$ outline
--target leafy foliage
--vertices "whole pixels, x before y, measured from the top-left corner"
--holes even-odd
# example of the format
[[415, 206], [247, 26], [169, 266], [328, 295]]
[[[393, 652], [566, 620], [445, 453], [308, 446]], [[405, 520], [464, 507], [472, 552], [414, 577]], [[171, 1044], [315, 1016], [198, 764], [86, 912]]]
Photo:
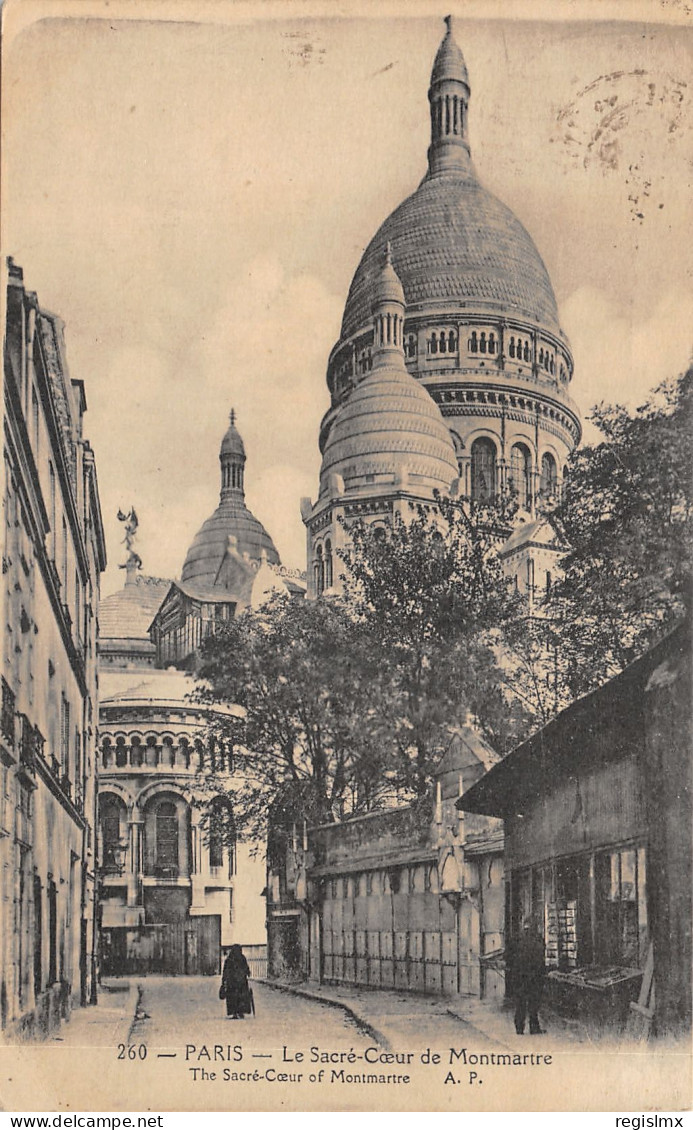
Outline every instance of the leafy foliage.
[[[242, 812], [244, 834], [251, 838], [263, 833], [269, 804], [286, 793], [301, 797], [301, 807], [315, 819], [325, 821], [368, 810], [378, 803], [384, 788], [375, 661], [364, 644], [363, 634], [342, 603], [335, 600], [304, 602], [277, 595], [257, 611], [247, 611], [204, 642], [198, 674], [202, 681], [198, 695], [206, 704], [236, 702], [247, 710], [243, 744], [234, 746], [234, 779], [208, 780], [210, 791], [232, 788], [236, 808]], [[219, 739], [228, 736], [228, 722], [221, 718], [213, 723]]]
[[346, 567], [342, 577], [346, 600], [367, 638], [369, 654], [376, 655], [386, 731], [392, 746], [388, 769], [398, 789], [423, 796], [449, 736], [450, 727], [470, 712], [481, 716], [491, 737], [497, 739], [509, 719], [503, 713], [493, 632], [511, 612], [514, 603], [498, 559], [497, 544], [508, 528], [509, 513], [498, 508], [476, 507], [439, 496], [434, 505], [414, 507], [409, 522], [397, 515], [383, 528], [361, 521], [348, 524], [349, 543], [340, 553]]
[[691, 519], [691, 470], [693, 466], [693, 370], [658, 387], [644, 405], [631, 414], [621, 405], [599, 404], [591, 416], [605, 438], [599, 444], [584, 447], [572, 455], [563, 501], [556, 515], [571, 547], [563, 562], [564, 577], [554, 591], [550, 612], [560, 650], [566, 693], [573, 697], [604, 681], [634, 660], [690, 607], [692, 534]]

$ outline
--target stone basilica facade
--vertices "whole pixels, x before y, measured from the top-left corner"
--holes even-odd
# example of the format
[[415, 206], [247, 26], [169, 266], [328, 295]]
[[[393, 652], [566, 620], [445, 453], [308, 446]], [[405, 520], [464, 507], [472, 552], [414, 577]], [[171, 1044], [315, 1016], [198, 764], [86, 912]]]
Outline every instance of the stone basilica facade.
[[484, 501], [502, 492], [514, 493], [519, 505], [517, 529], [503, 551], [507, 570], [529, 592], [550, 581], [561, 546], [545, 514], [560, 491], [565, 461], [581, 438], [580, 417], [569, 392], [574, 363], [566, 336], [560, 328], [556, 302], [547, 270], [529, 234], [512, 212], [477, 181], [467, 137], [471, 82], [448, 16], [447, 31], [434, 61], [429, 91], [431, 131], [427, 173], [418, 188], [383, 223], [364, 252], [349, 289], [340, 336], [329, 357], [326, 377], [332, 402], [320, 426], [322, 461], [318, 500], [303, 499], [302, 515], [307, 531], [309, 594], [315, 596], [336, 585], [336, 552], [345, 537], [341, 520], [365, 515], [375, 522], [417, 501], [431, 500], [433, 488]]

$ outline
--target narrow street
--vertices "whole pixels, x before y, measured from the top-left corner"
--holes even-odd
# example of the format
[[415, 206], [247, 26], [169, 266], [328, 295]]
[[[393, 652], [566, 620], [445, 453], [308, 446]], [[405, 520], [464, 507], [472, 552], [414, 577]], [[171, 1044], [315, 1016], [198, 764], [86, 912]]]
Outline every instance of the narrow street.
[[316, 1003], [253, 982], [256, 1015], [237, 1022], [226, 1017], [224, 1001], [218, 999], [219, 977], [150, 977], [141, 979], [142, 996], [140, 1007], [147, 1017], [137, 1022], [133, 1034], [133, 1042], [143, 1040], [152, 1048], [178, 1050], [188, 1045], [240, 1044], [251, 1050], [282, 1055], [283, 1045], [304, 1048], [320, 1042], [331, 1047], [361, 1050], [373, 1042], [347, 1017], [342, 1009]]
[[[224, 1002], [218, 999], [218, 977], [142, 977], [139, 1013], [128, 1043], [136, 1049], [147, 1046], [146, 1072], [150, 1081], [149, 1098], [165, 1106], [174, 1096], [181, 1109], [305, 1109], [318, 1100], [322, 1109], [357, 1109], [367, 1095], [376, 1096], [386, 1109], [425, 1109], [427, 1089], [433, 1086], [444, 1109], [459, 1102], [454, 1093], [462, 1087], [444, 1086], [451, 1078], [451, 1049], [471, 1048], [476, 1052], [494, 1047], [480, 1031], [447, 1013], [445, 1000], [407, 994], [375, 992], [354, 1003], [354, 1011], [368, 1023], [359, 1023], [342, 1008], [253, 982], [256, 1014], [241, 1021], [226, 1018]], [[470, 1072], [457, 1065], [453, 1083], [461, 1083]]]
[[402, 1048], [419, 1051], [429, 1047], [449, 1047], [472, 1041], [476, 1047], [492, 1045], [488, 1038], [463, 1021], [447, 1014], [445, 999], [383, 992], [353, 994], [359, 998], [356, 1013], [367, 1016], [372, 1032], [365, 1030], [342, 1009], [288, 993], [266, 985], [253, 983], [256, 1015], [235, 1022], [226, 1017], [224, 1002], [218, 999], [218, 979], [205, 977], [148, 977], [141, 980], [142, 995], [140, 1009], [146, 1016], [135, 1025], [132, 1041], [144, 1040], [152, 1048], [174, 1050], [192, 1044], [197, 1047], [221, 1043], [242, 1044], [244, 1050], [283, 1055], [283, 1047], [306, 1051], [315, 1046], [328, 1049], [361, 1051], [378, 1043], [378, 1033], [383, 1035], [381, 1045], [395, 1051]]

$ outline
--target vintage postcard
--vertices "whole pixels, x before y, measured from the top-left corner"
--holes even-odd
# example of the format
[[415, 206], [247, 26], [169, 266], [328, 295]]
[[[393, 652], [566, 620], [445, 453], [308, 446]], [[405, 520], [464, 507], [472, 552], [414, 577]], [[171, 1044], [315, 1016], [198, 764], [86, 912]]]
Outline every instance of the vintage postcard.
[[602, 2], [331, 3], [327, 0], [8, 0], [2, 14], [2, 289], [4, 341], [3, 647], [0, 818], [0, 1107], [8, 1111], [159, 1113], [174, 1111], [683, 1111], [691, 1102], [690, 431], [692, 392], [691, 186], [693, 15], [685, 0]]

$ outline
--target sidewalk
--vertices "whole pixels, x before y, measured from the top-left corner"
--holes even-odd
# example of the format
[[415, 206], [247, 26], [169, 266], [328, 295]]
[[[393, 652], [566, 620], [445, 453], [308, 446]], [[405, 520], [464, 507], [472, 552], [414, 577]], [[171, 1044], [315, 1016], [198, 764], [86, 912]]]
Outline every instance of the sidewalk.
[[546, 1032], [538, 1037], [518, 1037], [514, 1032], [512, 1006], [503, 1000], [482, 1001], [466, 996], [436, 997], [397, 990], [380, 990], [354, 987], [282, 982], [263, 980], [268, 987], [340, 1008], [376, 1041], [386, 1048], [396, 1047], [402, 1043], [403, 1032], [416, 1028], [422, 1036], [431, 1027], [449, 1032], [459, 1027], [459, 1037], [463, 1036], [466, 1029], [472, 1031], [466, 1036], [507, 1050], [548, 1051], [563, 1049], [569, 1044], [592, 1045], [592, 1040], [584, 1025], [544, 1009], [540, 1015]]
[[97, 1004], [73, 1009], [69, 1021], [63, 1021], [59, 1030], [47, 1040], [47, 1044], [56, 1043], [76, 1047], [115, 1047], [120, 1043], [127, 1044], [130, 1031], [135, 1019], [140, 994], [137, 982], [119, 978], [110, 978], [99, 986]]

